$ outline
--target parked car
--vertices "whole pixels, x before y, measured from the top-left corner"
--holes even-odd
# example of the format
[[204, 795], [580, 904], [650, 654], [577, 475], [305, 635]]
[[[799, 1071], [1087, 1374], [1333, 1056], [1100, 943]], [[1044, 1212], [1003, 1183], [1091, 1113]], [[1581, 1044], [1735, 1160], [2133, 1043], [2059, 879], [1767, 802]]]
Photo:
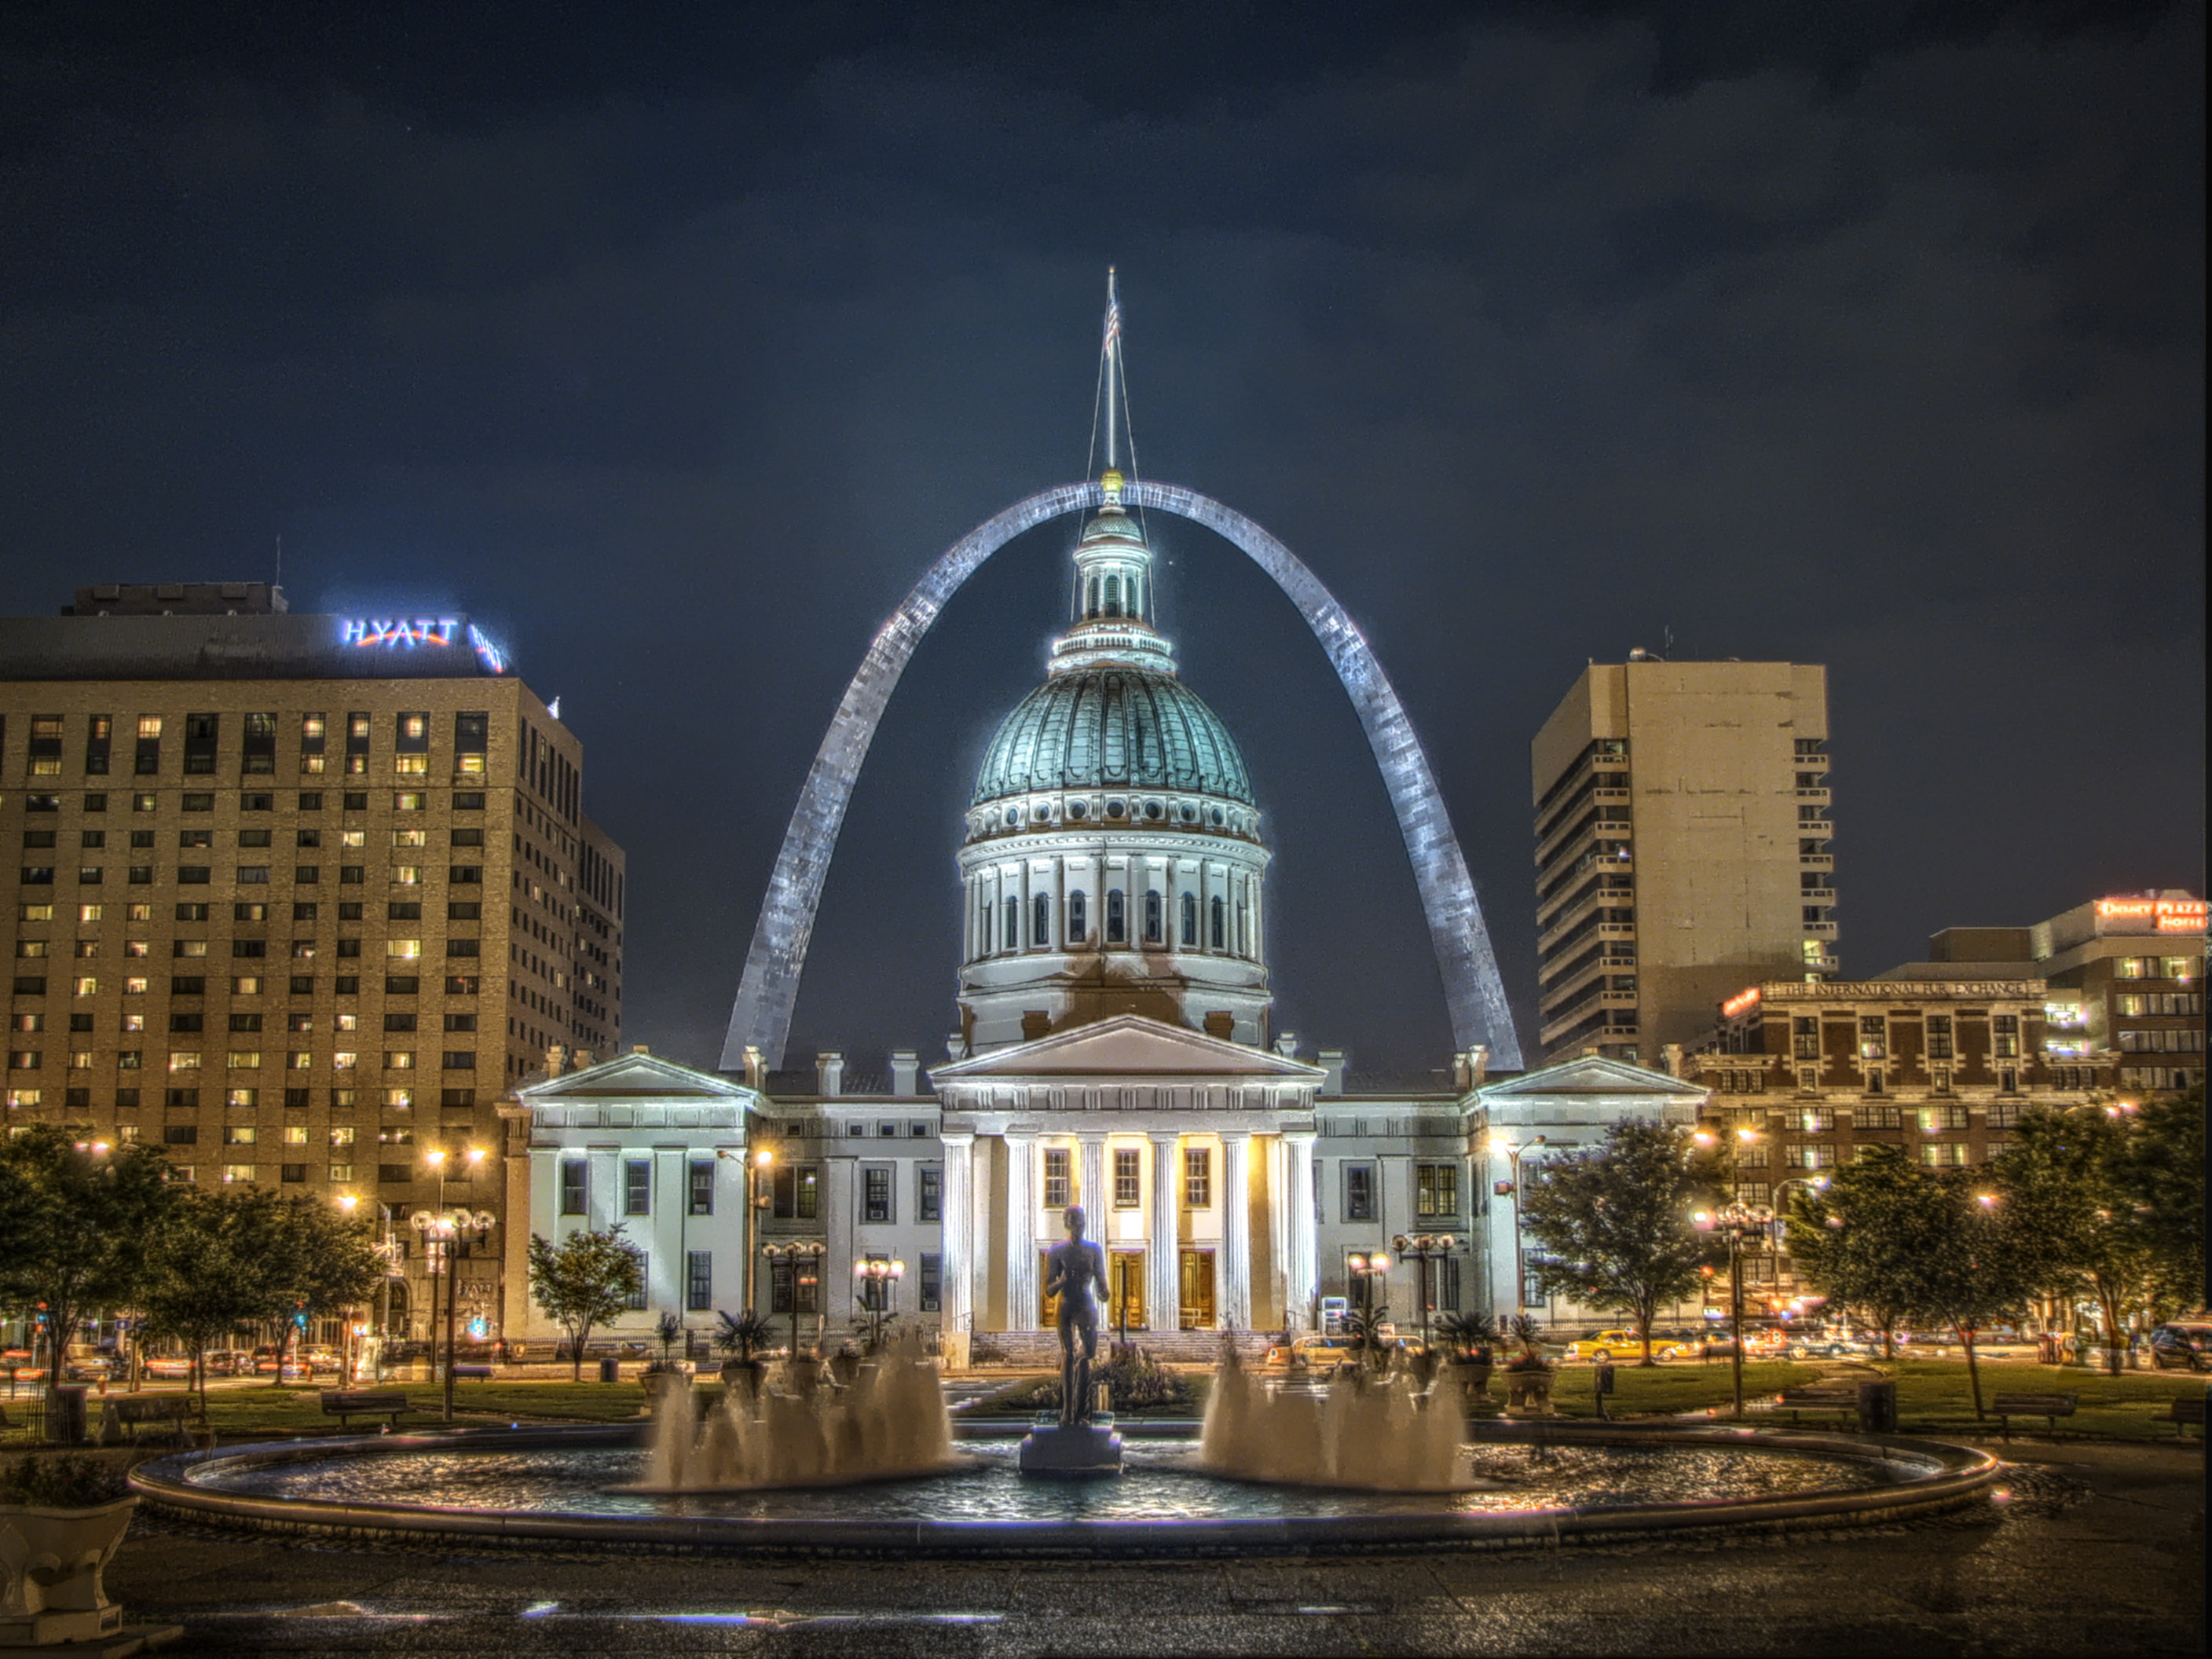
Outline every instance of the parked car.
[[1867, 1352], [1864, 1342], [1841, 1333], [1801, 1329], [1787, 1332], [1783, 1351], [1792, 1359], [1815, 1357], [1839, 1358]]
[[311, 1373], [325, 1373], [335, 1374], [341, 1370], [341, 1358], [337, 1351], [325, 1346], [309, 1347], [301, 1358]]
[[1348, 1336], [1301, 1335], [1288, 1344], [1277, 1344], [1269, 1348], [1266, 1363], [1271, 1367], [1278, 1366], [1294, 1373], [1302, 1372], [1310, 1375], [1333, 1375], [1336, 1370], [1357, 1364], [1360, 1351], [1357, 1340]]
[[[1613, 1360], [1641, 1360], [1644, 1346], [1633, 1330], [1617, 1328], [1602, 1330], [1566, 1345], [1563, 1357], [1570, 1360], [1589, 1360], [1600, 1363]], [[1655, 1359], [1698, 1357], [1698, 1344], [1662, 1338], [1655, 1331], [1650, 1349]]]
[[252, 1374], [253, 1356], [249, 1351], [224, 1349], [209, 1351], [206, 1358], [210, 1376], [227, 1376]]
[[2212, 1370], [2212, 1321], [2168, 1322], [2154, 1329], [2150, 1340], [2150, 1351], [2154, 1369]]
[[65, 1380], [72, 1382], [97, 1382], [110, 1380], [117, 1372], [112, 1362], [106, 1356], [97, 1354], [71, 1356], [65, 1363], [64, 1372]]
[[191, 1378], [194, 1364], [191, 1356], [163, 1355], [146, 1358], [142, 1364], [144, 1376], [166, 1379]]

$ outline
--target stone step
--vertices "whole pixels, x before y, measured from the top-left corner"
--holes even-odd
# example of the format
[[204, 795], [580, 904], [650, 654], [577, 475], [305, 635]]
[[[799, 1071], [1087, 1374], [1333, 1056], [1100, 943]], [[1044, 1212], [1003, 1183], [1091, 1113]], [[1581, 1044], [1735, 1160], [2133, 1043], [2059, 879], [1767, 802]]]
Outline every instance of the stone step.
[[[1162, 1363], [1211, 1364], [1220, 1359], [1225, 1337], [1232, 1341], [1240, 1358], [1248, 1360], [1261, 1358], [1276, 1336], [1273, 1333], [1243, 1331], [1231, 1334], [1217, 1331], [1195, 1330], [1158, 1333], [1131, 1331], [1130, 1342]], [[971, 1340], [971, 1365], [1049, 1370], [1056, 1370], [1060, 1359], [1056, 1331], [976, 1333]], [[1099, 1335], [1102, 1358], [1115, 1337], [1103, 1329]]]

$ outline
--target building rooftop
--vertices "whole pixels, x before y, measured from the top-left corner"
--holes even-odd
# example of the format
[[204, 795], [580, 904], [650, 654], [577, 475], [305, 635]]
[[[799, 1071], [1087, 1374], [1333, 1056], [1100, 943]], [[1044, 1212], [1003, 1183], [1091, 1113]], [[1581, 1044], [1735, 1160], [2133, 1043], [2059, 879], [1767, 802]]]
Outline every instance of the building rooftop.
[[58, 617], [0, 618], [0, 680], [363, 679], [484, 678], [506, 674], [510, 666], [503, 651], [465, 615], [344, 617], [287, 612], [281, 590], [260, 583], [99, 586], [77, 590], [77, 602]]

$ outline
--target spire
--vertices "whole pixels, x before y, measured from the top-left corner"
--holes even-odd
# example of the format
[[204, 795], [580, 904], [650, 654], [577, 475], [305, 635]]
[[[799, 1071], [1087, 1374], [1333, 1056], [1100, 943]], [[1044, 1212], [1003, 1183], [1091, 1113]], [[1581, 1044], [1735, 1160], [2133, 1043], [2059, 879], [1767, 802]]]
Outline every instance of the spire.
[[1109, 504], [1119, 504], [1125, 453], [1129, 473], [1136, 471], [1133, 428], [1129, 424], [1127, 393], [1121, 343], [1121, 317], [1118, 299], [1118, 280], [1115, 268], [1109, 266], [1106, 309], [1103, 328], [1098, 392], [1094, 404], [1094, 424], [1091, 447], [1085, 470], [1089, 473], [1098, 460], [1098, 434], [1102, 412], [1104, 437], [1104, 470], [1099, 475]]
[[1103, 336], [1103, 374], [1106, 406], [1106, 466], [1109, 472], [1118, 471], [1116, 404], [1117, 383], [1121, 379], [1121, 325], [1115, 269], [1109, 265], [1108, 279], [1108, 303]]

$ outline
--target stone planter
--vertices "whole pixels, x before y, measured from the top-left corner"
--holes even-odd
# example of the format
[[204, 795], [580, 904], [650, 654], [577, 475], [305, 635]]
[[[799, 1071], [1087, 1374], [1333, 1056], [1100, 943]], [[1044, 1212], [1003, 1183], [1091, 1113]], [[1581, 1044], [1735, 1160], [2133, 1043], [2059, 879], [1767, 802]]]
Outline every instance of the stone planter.
[[821, 1382], [823, 1368], [821, 1361], [814, 1357], [794, 1355], [784, 1361], [783, 1381], [786, 1390], [793, 1395], [803, 1398], [811, 1395]]
[[1463, 1409], [1470, 1412], [1487, 1408], [1491, 1403], [1489, 1387], [1493, 1370], [1493, 1364], [1486, 1358], [1480, 1360], [1455, 1360], [1449, 1365], [1448, 1376], [1449, 1384], [1456, 1389]]
[[663, 1394], [672, 1389], [689, 1389], [692, 1385], [691, 1376], [680, 1370], [672, 1369], [665, 1370], [648, 1370], [641, 1378], [646, 1397], [644, 1413], [647, 1415], [655, 1415]]
[[125, 1537], [137, 1499], [128, 1497], [94, 1508], [65, 1510], [0, 1505], [0, 1649], [95, 1640], [121, 1630], [123, 1608], [106, 1595], [102, 1574]]
[[1547, 1415], [1551, 1413], [1551, 1397], [1556, 1374], [1549, 1370], [1509, 1371], [1506, 1376], [1508, 1412], [1526, 1412], [1531, 1414]]
[[720, 1374], [728, 1397], [733, 1399], [742, 1398], [749, 1401], [757, 1401], [762, 1390], [767, 1369], [765, 1362], [755, 1359], [739, 1360], [725, 1361], [720, 1368]]

